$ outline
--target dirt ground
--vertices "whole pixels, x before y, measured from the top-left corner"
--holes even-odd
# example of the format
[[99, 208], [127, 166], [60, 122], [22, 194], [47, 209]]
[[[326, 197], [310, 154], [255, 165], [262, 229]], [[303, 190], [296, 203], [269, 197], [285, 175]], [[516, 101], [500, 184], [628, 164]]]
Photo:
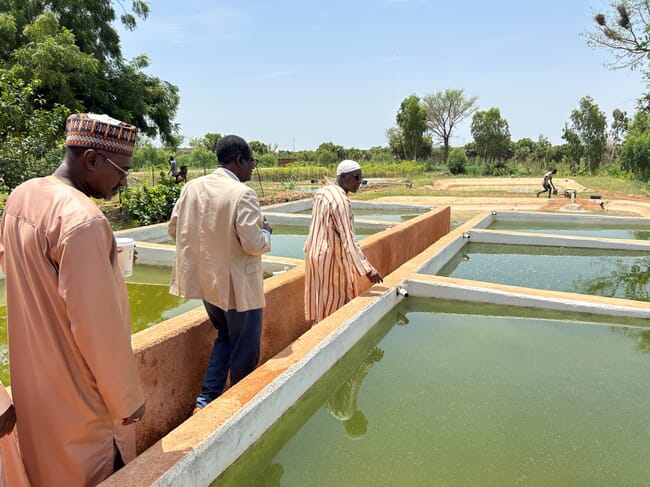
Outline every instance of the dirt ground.
[[[574, 190], [578, 193], [588, 193], [589, 189], [568, 178], [555, 178], [554, 182], [558, 190], [558, 194], [549, 199], [545, 194], [536, 198], [536, 192], [540, 190], [539, 178], [465, 178], [461, 179], [438, 179], [430, 189], [437, 191], [446, 191], [451, 194], [444, 196], [399, 196], [379, 197], [372, 201], [394, 203], [441, 206], [450, 205], [452, 212], [452, 218], [464, 218], [472, 216], [482, 211], [534, 211], [601, 212], [606, 215], [650, 217], [650, 199], [620, 195], [603, 195], [599, 199], [577, 198], [575, 202], [564, 196], [565, 190]], [[313, 193], [297, 191], [284, 191], [275, 195], [259, 198], [262, 206], [313, 197]], [[503, 196], [471, 197], [453, 195], [458, 192], [485, 191], [492, 189], [507, 194]], [[364, 192], [379, 191], [389, 186], [387, 184], [370, 184], [364, 188]]]
[[[572, 179], [562, 178], [553, 179], [559, 193], [548, 199], [545, 195], [535, 196], [536, 192], [540, 190], [539, 178], [480, 178], [468, 179], [439, 179], [430, 189], [438, 191], [450, 191], [450, 196], [394, 196], [377, 198], [373, 201], [408, 204], [431, 205], [450, 205], [452, 213], [452, 219], [472, 216], [482, 211], [534, 211], [601, 212], [605, 215], [650, 217], [650, 199], [637, 197], [633, 198], [622, 195], [602, 195], [599, 199], [577, 198], [575, 202], [564, 196], [564, 191], [571, 189], [583, 194], [589, 190]], [[454, 196], [453, 192], [466, 192], [474, 190], [483, 191], [490, 189], [498, 190], [507, 193], [512, 191], [512, 196], [487, 197], [478, 197]]]

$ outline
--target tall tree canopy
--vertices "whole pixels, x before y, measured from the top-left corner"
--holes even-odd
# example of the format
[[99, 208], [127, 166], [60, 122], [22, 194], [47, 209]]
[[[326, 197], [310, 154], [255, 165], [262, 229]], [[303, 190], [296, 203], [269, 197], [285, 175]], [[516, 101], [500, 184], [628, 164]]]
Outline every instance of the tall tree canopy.
[[421, 104], [419, 98], [415, 95], [411, 95], [403, 100], [396, 116], [396, 120], [398, 125], [401, 130], [402, 139], [404, 146], [404, 151], [407, 157], [413, 160], [417, 160], [417, 157], [422, 155], [425, 150], [423, 146], [423, 135], [427, 127], [426, 122], [426, 111]]
[[463, 89], [448, 89], [443, 92], [438, 92], [426, 95], [423, 99], [423, 103], [426, 111], [426, 122], [429, 130], [443, 145], [443, 153], [444, 161], [446, 162], [449, 154], [450, 146], [449, 141], [454, 128], [477, 110], [477, 97], [466, 97]]
[[478, 111], [474, 113], [471, 126], [471, 132], [474, 139], [477, 154], [487, 161], [502, 160], [506, 158], [510, 149], [511, 139], [508, 123], [506, 119], [502, 117], [498, 108], [494, 107], [486, 111]]
[[[606, 132], [607, 124], [605, 115], [591, 97], [585, 96], [580, 100], [579, 108], [572, 111], [570, 118], [570, 123], [565, 126], [563, 137], [567, 142], [569, 146], [569, 153], [576, 155], [580, 154], [584, 159], [587, 171], [592, 174], [597, 170], [603, 158], [606, 148]], [[572, 165], [576, 163], [574, 156]]]
[[[144, 54], [129, 61], [123, 58], [118, 34], [113, 25], [117, 18], [112, 0], [0, 0], [0, 69], [8, 71], [14, 77], [31, 82], [35, 80], [34, 95], [45, 101], [45, 108], [52, 108], [59, 104], [72, 110], [105, 113], [135, 125], [147, 136], [159, 136], [166, 144], [178, 129], [174, 122], [179, 100], [178, 87], [142, 72], [150, 64]], [[136, 19], [145, 19], [149, 11], [147, 3], [141, 0], [132, 0], [130, 11], [123, 11], [119, 20], [129, 29], [136, 28]], [[117, 2], [118, 8], [124, 10], [121, 2]]]
[[610, 67], [636, 67], [646, 62], [650, 53], [650, 2], [646, 0], [624, 0], [617, 2], [613, 2], [609, 5], [610, 10], [604, 13], [600, 12], [594, 16], [595, 26], [595, 31], [585, 33], [590, 45], [598, 47], [604, 47], [614, 54], [616, 60]]

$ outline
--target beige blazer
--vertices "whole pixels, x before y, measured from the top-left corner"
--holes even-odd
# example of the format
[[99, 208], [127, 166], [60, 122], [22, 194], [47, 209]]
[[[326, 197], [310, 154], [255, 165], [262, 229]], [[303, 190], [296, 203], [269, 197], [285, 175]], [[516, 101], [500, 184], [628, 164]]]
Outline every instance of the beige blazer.
[[258, 199], [254, 190], [239, 181], [232, 172], [219, 168], [211, 174], [194, 179], [185, 184], [175, 205], [168, 228], [169, 235], [176, 240], [176, 254], [171, 277], [170, 293], [190, 299], [194, 298], [203, 299], [225, 310], [245, 311], [264, 307], [263, 274], [261, 255], [269, 251], [271, 247], [270, 238], [262, 230], [262, 217]]

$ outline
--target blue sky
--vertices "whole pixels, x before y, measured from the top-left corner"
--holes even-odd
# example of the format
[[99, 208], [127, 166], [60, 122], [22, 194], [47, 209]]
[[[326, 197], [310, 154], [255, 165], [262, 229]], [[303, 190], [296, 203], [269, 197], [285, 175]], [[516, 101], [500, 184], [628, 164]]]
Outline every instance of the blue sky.
[[[305, 0], [173, 1], [149, 0], [150, 16], [133, 32], [120, 31], [124, 57], [147, 54], [151, 62], [148, 72], [179, 87], [181, 99], [177, 119], [186, 138], [203, 136], [206, 132], [234, 133], [248, 139], [277, 145], [279, 149], [313, 149], [326, 140], [347, 147], [367, 148], [387, 145], [385, 130], [396, 125], [395, 116], [403, 99], [412, 94], [421, 96], [450, 88], [463, 88], [467, 96], [477, 96], [481, 111], [497, 106], [508, 122], [513, 140], [544, 135], [555, 144], [562, 144], [561, 131], [582, 96], [590, 95], [610, 119], [615, 107], [633, 113], [636, 99], [646, 88], [639, 73], [626, 70], [610, 71], [603, 66], [614, 59], [606, 50], [590, 48], [580, 33], [591, 29], [594, 12], [607, 4], [599, 0], [511, 0], [447, 2], [428, 0], [333, 0], [320, 2]], [[472, 141], [469, 118], [456, 131], [451, 142], [455, 147]]]

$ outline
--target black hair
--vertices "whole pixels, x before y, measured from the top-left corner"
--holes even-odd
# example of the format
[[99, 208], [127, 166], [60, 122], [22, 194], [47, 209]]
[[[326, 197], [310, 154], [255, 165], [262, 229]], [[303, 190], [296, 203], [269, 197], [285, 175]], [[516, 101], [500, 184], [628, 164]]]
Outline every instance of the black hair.
[[551, 171], [551, 173], [555, 174], [556, 172], [557, 174], [557, 170], [556, 168], [552, 168]]
[[252, 158], [252, 150], [246, 141], [241, 137], [234, 135], [227, 135], [218, 140], [215, 150], [219, 164], [229, 164], [235, 162], [238, 155], [248, 159]]
[[89, 147], [75, 146], [66, 146], [66, 150], [74, 159], [81, 158], [85, 152], [85, 151], [89, 149]]

